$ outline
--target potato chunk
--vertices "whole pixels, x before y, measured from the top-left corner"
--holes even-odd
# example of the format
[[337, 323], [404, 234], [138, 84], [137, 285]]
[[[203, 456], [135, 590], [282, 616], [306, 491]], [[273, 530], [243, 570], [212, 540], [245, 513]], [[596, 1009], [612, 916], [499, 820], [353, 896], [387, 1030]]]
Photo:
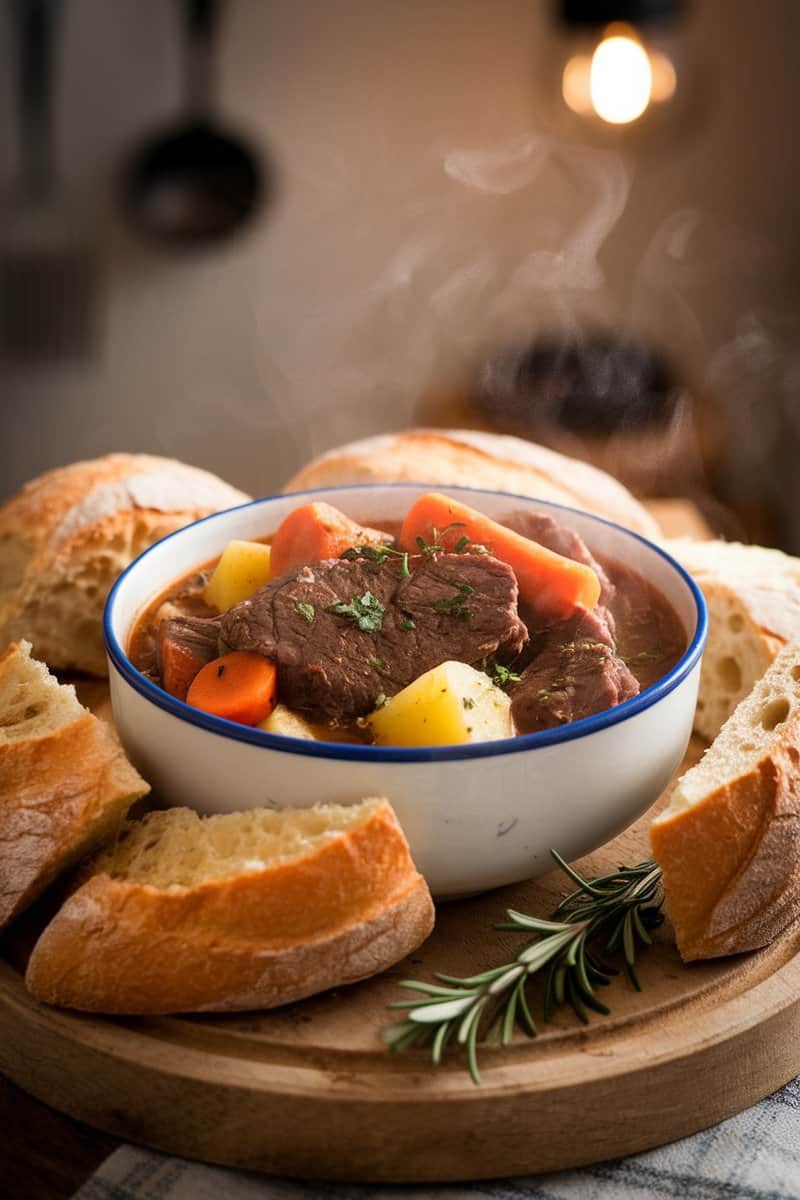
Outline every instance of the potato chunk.
[[448, 661], [424, 673], [367, 718], [377, 744], [397, 746], [431, 746], [488, 741], [514, 736], [510, 698], [483, 673], [464, 663]]
[[220, 612], [225, 612], [235, 604], [251, 596], [268, 582], [270, 577], [270, 547], [263, 543], [233, 539], [225, 549], [204, 591], [205, 602]]
[[302, 716], [284, 705], [278, 704], [267, 718], [259, 724], [259, 728], [270, 733], [310, 740], [316, 740], [313, 729]]

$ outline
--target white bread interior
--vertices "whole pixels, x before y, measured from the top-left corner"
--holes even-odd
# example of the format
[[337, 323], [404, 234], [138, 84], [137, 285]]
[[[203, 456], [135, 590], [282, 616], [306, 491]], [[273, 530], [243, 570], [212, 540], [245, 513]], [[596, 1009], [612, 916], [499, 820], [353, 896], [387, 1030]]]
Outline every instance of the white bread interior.
[[103, 851], [36, 943], [25, 979], [35, 997], [53, 1004], [106, 1013], [157, 1013], [254, 1009], [278, 1006], [385, 970], [419, 945], [433, 927], [433, 906], [427, 886], [412, 864], [405, 837], [388, 802], [374, 799], [350, 806], [329, 805], [307, 810], [259, 811], [204, 817], [184, 808], [151, 813], [142, 822], [126, 824], [116, 844]]
[[115, 454], [53, 470], [30, 482], [0, 508], [0, 645], [23, 638], [33, 643], [34, 653], [55, 669], [85, 671], [99, 676], [107, 673], [101, 625], [104, 601], [114, 580], [137, 555], [161, 537], [209, 513], [245, 502], [249, 497], [205, 471], [172, 460], [146, 455]]
[[350, 483], [397, 481], [446, 484], [502, 491], [551, 500], [606, 517], [653, 538], [659, 536], [659, 527], [645, 507], [619, 482], [602, 470], [524, 439], [480, 431], [417, 428], [402, 432], [368, 438], [332, 449], [304, 466], [284, 487], [285, 492]]
[[183, 807], [149, 813], [139, 822], [128, 822], [121, 830], [116, 843], [103, 850], [93, 863], [94, 872], [108, 874], [111, 878], [149, 885], [158, 889], [185, 888], [210, 881], [255, 871], [309, 854], [332, 839], [362, 824], [385, 802], [381, 800], [368, 800], [353, 806], [330, 805], [301, 810], [258, 810], [201, 817], [194, 811]]
[[769, 943], [800, 916], [800, 641], [786, 645], [746, 699], [741, 702], [698, 764], [685, 773], [672, 792], [669, 805], [651, 824], [651, 841], [655, 857], [662, 869], [667, 911], [673, 924], [680, 953], [685, 960], [713, 957], [754, 949]]
[[673, 539], [662, 543], [694, 576], [705, 596], [709, 609], [709, 636], [704, 656], [695, 722], [695, 730], [708, 741], [712, 741], [737, 705], [749, 692], [787, 642], [800, 637], [800, 561], [777, 550], [720, 541], [694, 541], [690, 539]]
[[60, 685], [43, 664], [33, 659], [29, 643], [13, 644], [0, 659], [0, 927], [30, 904], [57, 875], [96, 847], [104, 838], [114, 835], [133, 801], [147, 794], [150, 788], [128, 763], [110, 728], [80, 705], [73, 687]]

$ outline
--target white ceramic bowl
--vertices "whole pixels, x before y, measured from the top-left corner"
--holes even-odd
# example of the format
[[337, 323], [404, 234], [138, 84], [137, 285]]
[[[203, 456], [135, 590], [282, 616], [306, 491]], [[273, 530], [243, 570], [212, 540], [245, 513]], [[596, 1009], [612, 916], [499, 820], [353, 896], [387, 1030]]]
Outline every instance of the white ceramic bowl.
[[614, 837], [653, 803], [680, 762], [691, 733], [708, 617], [701, 593], [686, 572], [664, 552], [635, 533], [596, 517], [540, 500], [462, 488], [436, 487], [497, 518], [517, 509], [543, 510], [577, 530], [595, 552], [623, 561], [647, 577], [669, 599], [686, 628], [688, 649], [675, 668], [654, 686], [616, 708], [556, 729], [490, 743], [425, 749], [377, 747], [280, 737], [214, 717], [171, 697], [134, 668], [125, 654], [133, 623], [145, 606], [175, 579], [221, 553], [230, 539], [262, 537], [273, 532], [286, 514], [308, 498], [327, 500], [369, 525], [383, 518], [400, 518], [427, 488], [417, 485], [389, 484], [331, 488], [265, 499], [206, 518], [163, 539], [143, 553], [116, 582], [105, 609], [105, 633], [115, 722], [130, 758], [164, 801], [210, 814], [256, 807], [305, 807], [322, 802], [347, 803], [378, 794], [389, 798], [407, 835], [416, 864], [438, 897], [477, 892], [541, 874], [551, 867], [550, 847], [571, 860]]

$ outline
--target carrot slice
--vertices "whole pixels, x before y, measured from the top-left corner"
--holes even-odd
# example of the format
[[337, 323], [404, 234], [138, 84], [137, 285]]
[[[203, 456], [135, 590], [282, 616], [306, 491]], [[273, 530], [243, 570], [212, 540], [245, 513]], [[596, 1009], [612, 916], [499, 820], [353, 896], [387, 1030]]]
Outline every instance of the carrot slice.
[[268, 717], [277, 703], [276, 664], [258, 654], [246, 651], [234, 651], [210, 662], [198, 672], [188, 690], [187, 702], [200, 709], [226, 719], [248, 725], [256, 725]]
[[388, 542], [388, 536], [380, 531], [362, 526], [326, 502], [311, 502], [303, 505], [292, 511], [283, 521], [271, 540], [271, 575], [273, 579], [285, 574], [294, 567], [339, 557], [346, 550], [359, 545], [379, 545]]
[[579, 606], [591, 609], [597, 603], [600, 593], [600, 583], [596, 574], [590, 567], [558, 554], [534, 541], [508, 529], [474, 509], [438, 493], [427, 493], [415, 502], [404, 520], [399, 539], [401, 549], [419, 554], [421, 538], [427, 545], [436, 544], [453, 553], [463, 540], [483, 546], [495, 557], [511, 566], [516, 575], [521, 597], [546, 619], [565, 619]]

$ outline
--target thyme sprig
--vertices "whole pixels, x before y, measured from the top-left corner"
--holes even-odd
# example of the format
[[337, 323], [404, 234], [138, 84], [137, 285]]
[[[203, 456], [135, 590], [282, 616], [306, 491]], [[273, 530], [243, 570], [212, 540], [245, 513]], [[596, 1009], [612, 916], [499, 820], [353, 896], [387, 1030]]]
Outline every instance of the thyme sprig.
[[549, 1023], [555, 1008], [568, 1002], [582, 1023], [588, 1023], [587, 1008], [605, 1015], [610, 1011], [597, 997], [597, 988], [608, 984], [617, 971], [600, 956], [622, 953], [625, 970], [634, 988], [641, 990], [635, 967], [637, 948], [651, 944], [650, 931], [663, 922], [660, 868], [650, 860], [587, 881], [552, 850], [554, 861], [576, 885], [576, 889], [563, 898], [548, 921], [508, 909], [508, 920], [495, 927], [531, 935], [513, 961], [463, 979], [436, 973], [436, 984], [406, 979], [399, 986], [422, 993], [423, 999], [396, 1002], [389, 1007], [408, 1010], [403, 1021], [384, 1030], [383, 1037], [393, 1052], [430, 1045], [433, 1063], [439, 1065], [445, 1048], [451, 1041], [465, 1048], [470, 1075], [475, 1084], [480, 1084], [477, 1044], [493, 1037], [508, 1046], [517, 1027], [532, 1038], [538, 1033], [526, 993], [527, 984], [535, 973], [546, 970], [543, 1019]]

